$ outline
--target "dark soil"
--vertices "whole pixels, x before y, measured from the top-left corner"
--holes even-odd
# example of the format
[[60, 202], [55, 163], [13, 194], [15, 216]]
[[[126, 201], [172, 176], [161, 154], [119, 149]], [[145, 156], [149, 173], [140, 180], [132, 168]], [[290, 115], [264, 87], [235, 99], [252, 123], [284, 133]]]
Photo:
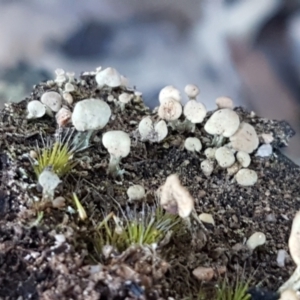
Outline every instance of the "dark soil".
[[[285, 146], [294, 133], [287, 123], [262, 119], [241, 108], [235, 109], [241, 118], [254, 126], [258, 134], [272, 132], [275, 138], [272, 144], [274, 151], [272, 157], [262, 158], [252, 155], [250, 168], [258, 173], [258, 181], [253, 187], [240, 187], [227, 171], [217, 167], [209, 178], [204, 177], [199, 164], [205, 157], [203, 153], [197, 154], [188, 152], [182, 147], [186, 136], [197, 136], [205, 147], [210, 145], [212, 137], [206, 134], [202, 125], [197, 125], [195, 133], [181, 133], [171, 130], [166, 140], [158, 144], [141, 142], [136, 131], [138, 123], [146, 114], [157, 118], [142, 102], [138, 97], [122, 111], [115, 102], [108, 102], [114, 115], [106, 127], [93, 135], [89, 148], [75, 154], [78, 164], [63, 180], [55, 195], [66, 198], [66, 207], [58, 209], [42, 201], [42, 194], [37, 183], [37, 178], [29, 158], [29, 152], [38, 146], [43, 149], [45, 140], [55, 141], [58, 136], [64, 136], [69, 133], [68, 128], [58, 129], [55, 119], [47, 116], [33, 120], [26, 120], [26, 106], [29, 100], [39, 99], [44, 91], [51, 90], [62, 92], [58, 86], [41, 83], [34, 87], [30, 97], [16, 104], [7, 104], [1, 113], [0, 120], [0, 164], [1, 182], [0, 207], [0, 299], [169, 299], [195, 299], [201, 290], [210, 289], [220, 278], [205, 284], [193, 277], [192, 272], [198, 266], [216, 267], [227, 266], [226, 276], [231, 284], [238, 278], [251, 279], [252, 286], [258, 284], [270, 291], [276, 291], [295, 269], [294, 263], [289, 258], [284, 268], [277, 266], [276, 259], [278, 250], [287, 249], [287, 242], [293, 217], [300, 206], [299, 167], [280, 153], [279, 148]], [[144, 208], [141, 203], [134, 205], [128, 202], [126, 191], [131, 184], [142, 184], [147, 192], [145, 201], [149, 207], [157, 205], [156, 192], [167, 176], [177, 172], [183, 185], [187, 187], [195, 200], [197, 213], [205, 212], [214, 215], [215, 226], [207, 225], [205, 231], [193, 219], [190, 228], [183, 223], [180, 235], [175, 231], [167, 245], [155, 249], [145, 245], [134, 245], [122, 252], [114, 249], [114, 255], [106, 259], [95, 247], [95, 226], [112, 211], [122, 219], [122, 209], [128, 217]], [[122, 160], [121, 167], [127, 170], [123, 178], [110, 178], [106, 172], [109, 156], [101, 141], [101, 133], [114, 129], [123, 130], [131, 135], [132, 143], [130, 155]], [[92, 97], [107, 100], [109, 95], [119, 96], [123, 89], [108, 90], [97, 90], [93, 76], [80, 76], [86, 82], [76, 81], [76, 92], [72, 93], [75, 103], [69, 106], [71, 111], [77, 101]], [[251, 252], [244, 246], [245, 240], [256, 231], [265, 232], [267, 243]], [[74, 191], [88, 214], [88, 219], [83, 221], [67, 207], [76, 208], [71, 198]], [[67, 240], [59, 244], [56, 240], [56, 234], [63, 234]], [[37, 222], [37, 217], [43, 211], [42, 221]]]

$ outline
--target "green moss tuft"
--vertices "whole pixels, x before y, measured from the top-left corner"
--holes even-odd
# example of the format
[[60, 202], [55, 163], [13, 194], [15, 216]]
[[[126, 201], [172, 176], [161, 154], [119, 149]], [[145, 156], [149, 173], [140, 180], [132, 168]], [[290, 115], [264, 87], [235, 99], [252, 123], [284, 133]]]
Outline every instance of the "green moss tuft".
[[53, 171], [60, 177], [65, 175], [70, 172], [70, 170], [77, 164], [73, 159], [73, 151], [70, 149], [68, 144], [63, 144], [59, 142], [55, 142], [51, 147], [46, 147], [42, 149], [37, 148], [37, 158], [34, 164], [33, 163], [33, 168], [37, 176], [39, 176], [45, 168], [51, 166]]
[[238, 279], [234, 285], [234, 286], [229, 285], [228, 281], [225, 278], [221, 285], [217, 287], [217, 291], [216, 300], [250, 300], [251, 296], [247, 293], [249, 286], [248, 282], [243, 282], [239, 280]]
[[184, 300], [251, 300], [251, 295], [247, 293], [249, 287], [250, 279], [247, 281], [237, 278], [235, 282], [230, 282], [226, 276], [224, 280], [214, 285], [211, 281], [205, 285], [200, 287], [198, 292], [193, 296], [193, 294], [191, 291], [189, 296], [182, 299]]
[[158, 207], [154, 210], [143, 210], [142, 215], [128, 218], [123, 222], [113, 213], [108, 214], [105, 218], [96, 228], [96, 233], [94, 237], [94, 243], [96, 251], [100, 256], [103, 245], [110, 245], [119, 251], [123, 251], [132, 245], [149, 245], [159, 243], [170, 231], [176, 231], [181, 221], [178, 217], [167, 213], [160, 207]]

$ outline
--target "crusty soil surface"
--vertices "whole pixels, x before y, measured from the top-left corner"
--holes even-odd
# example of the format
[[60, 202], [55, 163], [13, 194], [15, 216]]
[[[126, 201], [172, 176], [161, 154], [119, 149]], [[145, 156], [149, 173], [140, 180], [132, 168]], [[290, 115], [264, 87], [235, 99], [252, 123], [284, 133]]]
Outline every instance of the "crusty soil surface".
[[[271, 157], [263, 158], [252, 155], [250, 168], [257, 172], [259, 180], [253, 187], [240, 187], [232, 176], [218, 166], [209, 178], [205, 177], [200, 168], [200, 162], [205, 158], [204, 153], [192, 153], [184, 150], [183, 144], [186, 137], [195, 136], [202, 140], [203, 150], [210, 145], [212, 138], [204, 130], [202, 125], [197, 125], [195, 133], [182, 133], [169, 129], [169, 136], [161, 143], [141, 142], [136, 129], [139, 121], [146, 115], [151, 115], [154, 121], [157, 117], [137, 97], [122, 111], [117, 102], [108, 101], [110, 94], [116, 98], [122, 92], [121, 88], [113, 90], [106, 89], [98, 90], [93, 76], [83, 76], [75, 82], [76, 92], [72, 93], [74, 100], [72, 105], [65, 104], [72, 110], [76, 102], [86, 98], [101, 98], [108, 102], [114, 114], [106, 127], [92, 136], [89, 148], [74, 154], [78, 163], [67, 176], [62, 178], [62, 182], [56, 192], [56, 196], [63, 196], [66, 200], [66, 208], [55, 208], [49, 203], [44, 202], [29, 156], [30, 150], [45, 147], [45, 141], [54, 142], [56, 138], [70, 134], [71, 125], [58, 130], [55, 117], [46, 116], [40, 119], [26, 120], [26, 106], [29, 100], [39, 99], [46, 90], [62, 91], [56, 84], [41, 83], [35, 86], [31, 96], [17, 104], [7, 104], [0, 115], [0, 162], [1, 182], [0, 205], [0, 299], [169, 299], [194, 299], [201, 290], [210, 289], [219, 279], [217, 275], [210, 283], [200, 283], [191, 273], [198, 266], [214, 267], [226, 266], [226, 276], [232, 284], [237, 278], [251, 279], [251, 285], [259, 284], [269, 290], [275, 291], [293, 272], [294, 264], [289, 257], [284, 268], [277, 266], [276, 259], [278, 250], [287, 249], [287, 242], [293, 217], [300, 206], [299, 167], [280, 153], [279, 148], [286, 145], [294, 133], [286, 122], [270, 121], [256, 116], [241, 108], [235, 108], [241, 119], [253, 125], [258, 133], [272, 133], [275, 138], [272, 144], [274, 152]], [[175, 231], [168, 243], [155, 249], [146, 245], [134, 245], [123, 251], [113, 250], [113, 254], [106, 258], [95, 247], [95, 225], [111, 212], [122, 218], [132, 218], [147, 207], [148, 212], [157, 205], [156, 192], [167, 176], [176, 172], [194, 198], [197, 213], [205, 212], [213, 215], [216, 225], [205, 225], [205, 230], [192, 218], [189, 226], [186, 220], [182, 222], [180, 234]], [[130, 155], [122, 160], [121, 167], [126, 171], [123, 178], [110, 178], [106, 172], [109, 156], [101, 141], [102, 132], [118, 129], [130, 133], [132, 142]], [[144, 203], [130, 204], [126, 192], [131, 184], [140, 184], [144, 186], [147, 194]], [[267, 243], [251, 252], [244, 245], [246, 239], [257, 230], [266, 234]], [[74, 191], [77, 195], [89, 218], [83, 221], [79, 219], [72, 197]], [[56, 234], [63, 234], [66, 240], [62, 242], [57, 241]], [[43, 218], [37, 223], [38, 215], [43, 211]]]

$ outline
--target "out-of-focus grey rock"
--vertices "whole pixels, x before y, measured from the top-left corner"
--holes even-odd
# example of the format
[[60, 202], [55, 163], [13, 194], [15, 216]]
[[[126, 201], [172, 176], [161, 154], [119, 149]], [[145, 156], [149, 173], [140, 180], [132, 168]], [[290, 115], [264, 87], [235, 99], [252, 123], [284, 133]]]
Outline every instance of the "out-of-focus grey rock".
[[34, 67], [25, 62], [20, 62], [14, 67], [8, 68], [0, 70], [0, 98], [5, 102], [16, 101], [20, 101], [31, 93], [32, 87], [36, 82], [45, 81], [51, 78], [51, 74], [47, 71], [43, 69]]
[[[93, 70], [100, 65], [104, 67], [113, 67], [130, 79], [129, 86], [135, 85], [143, 94], [146, 104], [152, 107], [158, 105], [157, 96], [161, 88], [171, 84], [183, 91], [186, 84], [197, 84], [201, 91], [199, 99], [210, 109], [215, 108], [215, 99], [220, 96], [230, 96], [237, 105], [243, 105], [270, 119], [284, 119], [290, 122], [296, 130], [300, 130], [300, 60], [298, 55], [300, 47], [300, 3], [296, 0], [192, 0], [178, 1], [162, 0], [158, 1], [136, 0], [94, 0], [80, 1], [62, 0], [42, 1], [38, 0], [16, 1], [0, 0], [0, 70], [15, 68], [20, 60], [35, 68], [39, 67], [52, 73], [54, 69], [59, 68], [79, 74], [83, 70]], [[0, 92], [7, 91], [3, 100], [18, 101], [21, 94], [27, 94], [22, 84], [17, 81], [13, 89], [4, 80], [0, 85]], [[295, 146], [289, 147], [289, 151], [296, 147], [294, 157], [299, 154], [300, 140], [293, 139]]]

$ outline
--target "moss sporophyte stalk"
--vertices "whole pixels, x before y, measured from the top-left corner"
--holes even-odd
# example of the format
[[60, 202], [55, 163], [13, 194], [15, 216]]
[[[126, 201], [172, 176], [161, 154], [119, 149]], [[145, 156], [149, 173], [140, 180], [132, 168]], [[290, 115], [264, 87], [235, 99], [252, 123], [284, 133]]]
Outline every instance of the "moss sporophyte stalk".
[[75, 203], [79, 216], [80, 219], [83, 220], [87, 219], [87, 216], [86, 212], [79, 199], [75, 193], [73, 193], [73, 199]]

